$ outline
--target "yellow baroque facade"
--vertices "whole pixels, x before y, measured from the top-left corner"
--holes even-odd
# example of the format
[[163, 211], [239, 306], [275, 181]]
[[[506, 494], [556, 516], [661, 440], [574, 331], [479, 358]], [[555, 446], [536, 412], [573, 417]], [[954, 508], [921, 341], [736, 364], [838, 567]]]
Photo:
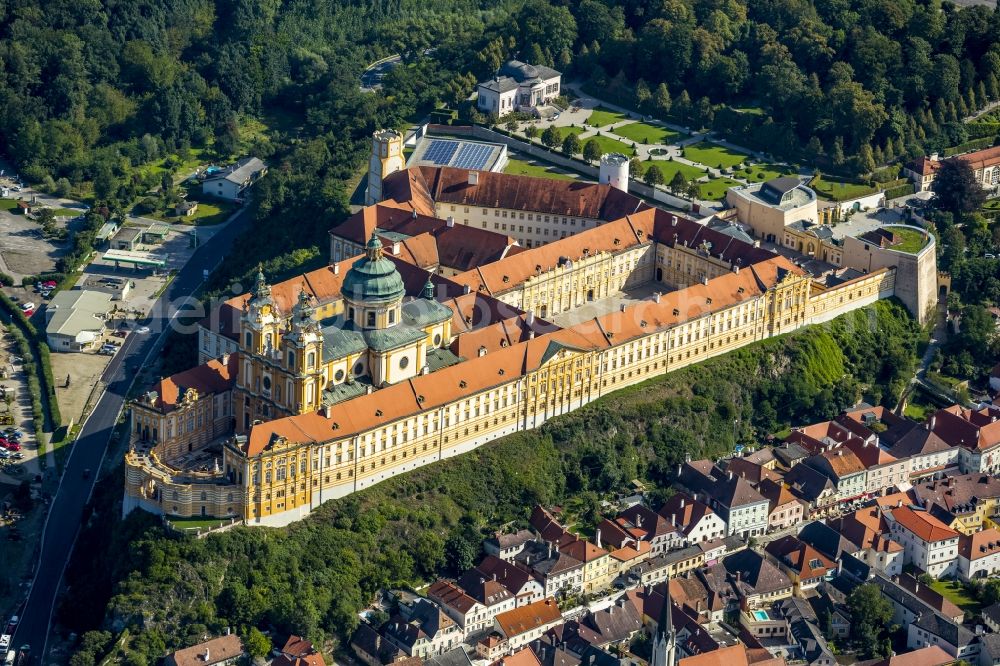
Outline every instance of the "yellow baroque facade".
[[[818, 281], [787, 259], [663, 211], [649, 209], [459, 275], [429, 279], [420, 290], [406, 287], [398, 269], [411, 273], [403, 263], [382, 256], [380, 243], [374, 236], [364, 256], [346, 262], [351, 270], [318, 272], [271, 287], [260, 276], [251, 296], [239, 299], [238, 358], [230, 385], [203, 399], [231, 395], [231, 432], [207, 445], [204, 433], [185, 444], [150, 442], [142, 404], [132, 405], [133, 443], [126, 460], [125, 513], [137, 507], [166, 515], [233, 517], [252, 525], [281, 526], [302, 518], [328, 500], [340, 498], [419, 467], [469, 451], [505, 435], [532, 428], [619, 389], [762, 340], [824, 321], [894, 294], [896, 271], [888, 267], [844, 281]], [[488, 335], [508, 325], [464, 312], [466, 302], [520, 315], [531, 331], [518, 341], [480, 346], [478, 355], [461, 358], [451, 351], [460, 335]], [[646, 294], [563, 327], [537, 319], [577, 311], [639, 286]]]

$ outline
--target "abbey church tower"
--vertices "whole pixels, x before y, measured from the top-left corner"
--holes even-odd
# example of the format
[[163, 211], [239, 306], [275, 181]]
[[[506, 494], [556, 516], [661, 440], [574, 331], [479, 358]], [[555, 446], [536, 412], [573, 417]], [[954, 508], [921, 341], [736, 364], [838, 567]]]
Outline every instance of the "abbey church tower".
[[372, 151], [370, 159], [366, 200], [366, 205], [371, 205], [383, 201], [382, 181], [389, 175], [404, 168], [405, 164], [403, 153], [403, 137], [401, 133], [392, 129], [383, 129], [375, 132], [372, 137]]

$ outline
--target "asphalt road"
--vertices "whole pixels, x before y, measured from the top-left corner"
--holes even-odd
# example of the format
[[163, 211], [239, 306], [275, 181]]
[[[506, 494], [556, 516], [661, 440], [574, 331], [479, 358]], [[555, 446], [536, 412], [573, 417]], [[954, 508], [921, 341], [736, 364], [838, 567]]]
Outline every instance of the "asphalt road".
[[[203, 283], [203, 270], [212, 270], [229, 251], [234, 239], [247, 223], [248, 207], [197, 250], [154, 305], [149, 335], [131, 334], [104, 372], [103, 379], [107, 387], [89, 417], [84, 423], [67, 461], [61, 482], [50, 508], [42, 538], [41, 550], [34, 580], [11, 646], [18, 649], [26, 644], [31, 646], [33, 654], [43, 656], [34, 663], [47, 663], [44, 658], [56, 596], [79, 529], [84, 507], [89, 500], [99, 470], [109, 444], [110, 436], [138, 368], [144, 362], [167, 327], [174, 311], [168, 305], [193, 293]], [[91, 470], [87, 477], [84, 470]]]
[[398, 54], [372, 64], [363, 72], [360, 78], [360, 85], [362, 92], [370, 92], [381, 88], [381, 82], [382, 78], [401, 62], [401, 56]]

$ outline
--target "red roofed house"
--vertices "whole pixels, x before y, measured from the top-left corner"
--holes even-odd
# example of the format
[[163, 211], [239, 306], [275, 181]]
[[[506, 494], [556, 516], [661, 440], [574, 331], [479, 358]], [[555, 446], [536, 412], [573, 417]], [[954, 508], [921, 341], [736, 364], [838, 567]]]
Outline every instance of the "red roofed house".
[[964, 473], [983, 472], [993, 474], [1000, 472], [1000, 407], [991, 405], [979, 410], [971, 410], [956, 405], [937, 411], [931, 418], [931, 430], [952, 447], [959, 447], [959, 465]]
[[958, 575], [964, 580], [970, 581], [990, 577], [1000, 573], [1000, 531], [995, 528], [991, 528], [969, 535], [960, 535], [959, 540]]
[[[168, 460], [231, 432], [233, 414], [231, 392], [239, 365], [237, 354], [228, 354], [220, 358], [163, 379], [133, 403], [132, 432], [131, 442], [134, 447], [140, 443], [151, 445], [157, 457]], [[206, 422], [210, 427], [201, 427]]]
[[501, 654], [511, 654], [539, 637], [549, 629], [562, 623], [562, 615], [554, 598], [546, 599], [499, 614], [494, 619], [494, 633], [477, 643], [477, 652], [482, 658], [494, 660]]
[[299, 636], [291, 635], [282, 648], [279, 655], [271, 662], [271, 666], [325, 666], [325, 661], [315, 648], [311, 642]]
[[915, 510], [907, 506], [901, 506], [888, 513], [891, 537], [904, 546], [904, 565], [911, 564], [932, 576], [939, 578], [957, 574], [959, 533], [924, 511]]
[[692, 498], [685, 493], [675, 493], [660, 509], [659, 514], [680, 530], [688, 545], [705, 542], [726, 537], [726, 525], [723, 519], [705, 504]]

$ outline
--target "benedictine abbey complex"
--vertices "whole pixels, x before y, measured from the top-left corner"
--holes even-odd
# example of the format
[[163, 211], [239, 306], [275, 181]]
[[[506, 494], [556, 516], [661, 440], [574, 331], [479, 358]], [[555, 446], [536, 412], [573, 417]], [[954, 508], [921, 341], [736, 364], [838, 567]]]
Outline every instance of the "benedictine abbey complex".
[[[923, 275], [936, 277], [934, 239], [927, 233], [924, 249], [905, 256], [920, 269], [899, 271], [891, 230], [865, 244], [867, 263], [812, 276], [795, 261], [733, 234], [649, 205], [627, 192], [627, 178], [601, 184], [402, 164], [402, 135], [390, 130], [374, 135], [369, 182], [370, 204], [331, 231], [331, 264], [275, 285], [260, 273], [250, 293], [229, 300], [199, 324], [199, 366], [159, 381], [131, 405], [124, 511], [140, 508], [171, 516], [229, 517], [253, 525], [281, 526], [304, 517], [319, 505], [438, 460], [469, 451], [510, 433], [532, 428], [619, 389], [758, 341], [819, 323], [887, 297], [927, 291]], [[607, 159], [606, 164], [619, 169], [622, 159]]]

